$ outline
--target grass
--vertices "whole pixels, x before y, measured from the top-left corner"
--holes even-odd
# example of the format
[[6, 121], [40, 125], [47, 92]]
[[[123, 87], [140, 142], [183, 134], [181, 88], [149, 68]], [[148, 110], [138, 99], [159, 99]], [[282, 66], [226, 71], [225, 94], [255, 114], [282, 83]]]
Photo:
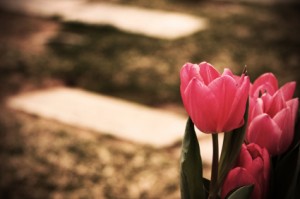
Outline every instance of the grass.
[[[300, 42], [299, 5], [284, 4], [280, 5], [265, 5], [206, 2], [197, 4], [185, 3], [181, 1], [149, 1], [139, 0], [119, 1], [117, 3], [174, 11], [185, 12], [207, 18], [210, 24], [208, 29], [190, 36], [172, 41], [161, 40], [133, 34], [126, 33], [109, 26], [91, 26], [73, 22], [50, 21], [60, 26], [59, 31], [48, 42], [43, 53], [29, 52], [13, 44], [16, 38], [22, 38], [35, 32], [38, 26], [34, 20], [41, 20], [41, 24], [49, 23], [49, 19], [38, 19], [1, 11], [0, 21], [3, 31], [0, 31], [0, 84], [1, 96], [0, 130], [1, 136], [0, 147], [1, 169], [0, 187], [1, 191], [0, 198], [151, 198], [159, 198], [163, 195], [167, 198], [179, 198], [178, 167], [178, 146], [173, 149], [157, 149], [147, 146], [121, 141], [115, 138], [69, 127], [49, 121], [8, 110], [3, 103], [8, 96], [19, 91], [55, 84], [63, 84], [123, 98], [154, 106], [169, 104], [181, 105], [179, 90], [179, 70], [186, 61], [197, 63], [206, 60], [222, 70], [224, 66], [230, 67], [235, 73], [240, 73], [246, 64], [252, 81], [264, 72], [272, 72], [276, 74], [281, 85], [288, 81], [295, 80], [300, 83]], [[9, 19], [10, 23], [4, 23], [2, 19]], [[9, 35], [13, 40], [4, 39]], [[299, 97], [299, 88], [296, 93]]]

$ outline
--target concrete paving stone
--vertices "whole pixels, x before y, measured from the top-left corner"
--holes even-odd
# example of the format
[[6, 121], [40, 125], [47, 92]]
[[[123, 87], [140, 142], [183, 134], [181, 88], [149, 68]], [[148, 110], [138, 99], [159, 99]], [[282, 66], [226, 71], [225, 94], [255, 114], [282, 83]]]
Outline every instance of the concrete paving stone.
[[169, 12], [150, 9], [141, 8], [130, 6], [121, 5], [98, 2], [99, 3], [89, 3], [83, 0], [13, 0], [15, 1], [7, 0], [2, 0], [0, 3], [1, 6], [14, 11], [24, 12], [30, 14], [49, 17], [54, 16], [60, 16], [65, 21], [75, 21], [90, 24], [110, 25], [122, 30], [133, 33], [141, 34], [152, 37], [163, 39], [175, 39], [187, 36], [199, 31], [206, 29], [207, 25], [206, 19], [186, 14], [173, 12]]
[[[7, 103], [9, 107], [42, 117], [55, 120], [69, 125], [92, 130], [102, 133], [110, 134], [119, 138], [139, 143], [151, 145], [157, 147], [165, 147], [173, 144], [183, 138], [187, 117], [169, 111], [153, 108], [115, 98], [96, 94], [79, 89], [59, 87], [50, 89], [35, 91], [15, 96], [8, 99]], [[208, 136], [199, 132], [199, 140]]]

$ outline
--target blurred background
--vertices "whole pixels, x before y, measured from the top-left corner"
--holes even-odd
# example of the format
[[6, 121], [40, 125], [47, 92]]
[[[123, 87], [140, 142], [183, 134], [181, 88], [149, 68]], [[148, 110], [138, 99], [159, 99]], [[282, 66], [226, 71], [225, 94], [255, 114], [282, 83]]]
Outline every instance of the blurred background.
[[[148, 145], [130, 142], [102, 133], [86, 130], [8, 108], [5, 102], [11, 95], [60, 86], [80, 88], [97, 93], [107, 95], [137, 103], [153, 108], [174, 112], [186, 116], [182, 106], [179, 90], [179, 70], [185, 62], [198, 63], [205, 60], [221, 70], [226, 66], [239, 75], [246, 64], [252, 81], [264, 72], [273, 72], [278, 78], [280, 86], [289, 81], [297, 81], [296, 95], [299, 96], [300, 70], [300, 6], [299, 1], [268, 0], [264, 1], [172, 0], [85, 0], [85, 4], [106, 3], [121, 6], [128, 6], [187, 14], [207, 20], [207, 25], [204, 29], [189, 35], [175, 39], [161, 39], [123, 30], [110, 25], [90, 25], [83, 22], [63, 20], [60, 15], [45, 16], [9, 9], [1, 4], [0, 11], [0, 115], [0, 198], [168, 198], [179, 198], [179, 184], [178, 175], [180, 150], [181, 144], [180, 140], [170, 147], [158, 148]], [[77, 0], [68, 0], [68, 5], [72, 6]]]

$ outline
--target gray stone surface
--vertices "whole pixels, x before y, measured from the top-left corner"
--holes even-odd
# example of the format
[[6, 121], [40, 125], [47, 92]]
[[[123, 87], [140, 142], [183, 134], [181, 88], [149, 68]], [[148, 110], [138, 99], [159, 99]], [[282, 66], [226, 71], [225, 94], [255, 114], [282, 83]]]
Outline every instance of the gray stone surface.
[[5, 0], [1, 0], [0, 5], [3, 7], [10, 10], [17, 11], [40, 16], [60, 16], [65, 21], [75, 21], [92, 24], [110, 25], [125, 31], [145, 35], [152, 37], [164, 39], [175, 39], [189, 35], [199, 31], [205, 29], [207, 25], [206, 19], [180, 13], [161, 11], [122, 5], [103, 3], [89, 3], [83, 0]]
[[27, 93], [13, 97], [8, 100], [8, 105], [12, 108], [43, 117], [59, 121], [60, 122], [71, 125], [113, 135], [119, 138], [145, 144], [161, 147], [174, 143], [182, 138], [185, 126], [186, 118], [180, 115], [157, 109], [155, 109], [130, 102], [106, 96], [96, 94], [78, 89], [60, 87], [51, 89]]

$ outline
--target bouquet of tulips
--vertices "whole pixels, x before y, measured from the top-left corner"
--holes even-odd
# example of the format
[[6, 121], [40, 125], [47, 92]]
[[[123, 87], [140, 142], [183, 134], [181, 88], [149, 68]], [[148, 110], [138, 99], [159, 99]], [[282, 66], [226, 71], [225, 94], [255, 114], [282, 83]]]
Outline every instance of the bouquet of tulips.
[[[199, 64], [186, 63], [180, 71], [180, 90], [184, 106], [189, 116], [183, 140], [180, 170], [180, 177], [181, 197], [185, 199], [213, 199], [217, 198], [240, 199], [248, 198], [255, 199], [273, 198], [288, 199], [300, 199], [300, 130], [298, 104], [298, 98], [293, 98], [296, 82], [289, 82], [278, 89], [278, 81], [272, 73], [264, 73], [251, 84], [246, 69], [241, 76], [234, 75], [228, 68], [221, 74], [209, 63], [203, 62]], [[204, 133], [212, 135], [213, 154], [210, 180], [203, 178], [203, 171], [199, 143], [195, 131], [194, 126]], [[218, 134], [224, 133], [224, 137], [221, 154], [219, 154]]]

